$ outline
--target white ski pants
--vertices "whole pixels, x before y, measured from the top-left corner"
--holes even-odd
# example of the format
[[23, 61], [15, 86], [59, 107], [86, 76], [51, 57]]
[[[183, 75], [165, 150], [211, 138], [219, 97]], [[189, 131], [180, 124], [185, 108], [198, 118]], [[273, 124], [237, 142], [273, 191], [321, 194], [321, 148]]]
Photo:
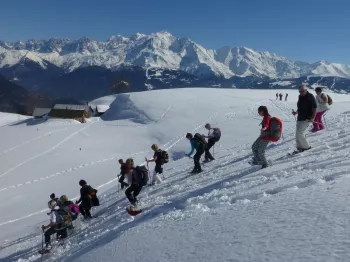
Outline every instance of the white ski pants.
[[161, 183], [162, 182], [162, 178], [161, 180], [159, 173], [158, 175], [154, 170], [151, 183], [153, 184], [156, 183]]
[[310, 147], [310, 146], [306, 137], [305, 133], [307, 129], [310, 124], [308, 121], [297, 121], [296, 128], [296, 145], [297, 149], [309, 149]]

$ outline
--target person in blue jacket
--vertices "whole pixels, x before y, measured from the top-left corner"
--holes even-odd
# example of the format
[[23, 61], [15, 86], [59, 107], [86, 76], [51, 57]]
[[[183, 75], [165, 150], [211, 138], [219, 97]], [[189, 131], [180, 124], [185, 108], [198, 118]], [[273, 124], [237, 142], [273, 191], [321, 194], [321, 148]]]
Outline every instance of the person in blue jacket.
[[191, 147], [191, 152], [186, 156], [191, 157], [195, 149], [196, 151], [196, 153], [193, 158], [194, 162], [194, 169], [190, 172], [193, 173], [198, 173], [202, 172], [202, 170], [200, 162], [201, 157], [205, 151], [206, 145], [206, 143], [205, 138], [198, 134], [197, 134], [193, 137], [194, 136], [190, 133], [187, 133], [186, 137], [189, 141], [190, 139]]

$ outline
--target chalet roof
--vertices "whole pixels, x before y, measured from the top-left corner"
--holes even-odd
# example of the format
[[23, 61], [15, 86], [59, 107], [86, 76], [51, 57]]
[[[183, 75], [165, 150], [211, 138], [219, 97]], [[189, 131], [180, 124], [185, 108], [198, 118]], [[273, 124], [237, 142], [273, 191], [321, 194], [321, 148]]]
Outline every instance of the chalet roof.
[[45, 116], [46, 115], [50, 113], [51, 109], [52, 108], [35, 108], [33, 113], [32, 116], [37, 117]]

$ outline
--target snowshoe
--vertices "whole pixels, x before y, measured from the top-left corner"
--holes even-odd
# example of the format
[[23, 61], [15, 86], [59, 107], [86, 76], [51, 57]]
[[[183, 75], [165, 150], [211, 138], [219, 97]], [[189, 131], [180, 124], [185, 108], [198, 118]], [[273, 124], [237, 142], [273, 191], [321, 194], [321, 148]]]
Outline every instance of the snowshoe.
[[136, 216], [141, 213], [142, 213], [142, 209], [135, 209], [131, 206], [127, 208], [126, 209], [127, 213], [132, 216]]
[[51, 252], [51, 250], [49, 249], [44, 249], [37, 251], [40, 252], [38, 253], [42, 255], [46, 254], [50, 254]]
[[256, 161], [252, 160], [247, 162], [249, 163], [249, 164], [254, 166], [255, 165], [260, 165], [262, 164]]

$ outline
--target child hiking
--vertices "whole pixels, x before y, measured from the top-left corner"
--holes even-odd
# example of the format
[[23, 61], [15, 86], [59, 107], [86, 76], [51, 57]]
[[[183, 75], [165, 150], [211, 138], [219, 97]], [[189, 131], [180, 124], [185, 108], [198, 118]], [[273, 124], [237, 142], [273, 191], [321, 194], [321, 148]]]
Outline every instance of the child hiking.
[[169, 161], [168, 153], [166, 151], [159, 149], [158, 145], [157, 144], [153, 144], [151, 147], [154, 152], [154, 155], [152, 159], [145, 159], [147, 163], [151, 162], [155, 162], [155, 167], [151, 181], [151, 184], [149, 185], [153, 185], [156, 183], [161, 183], [162, 181], [160, 177], [163, 173], [163, 170], [162, 165], [163, 165]]
[[215, 144], [215, 143], [219, 141], [221, 137], [221, 132], [219, 128], [212, 128], [210, 124], [208, 122], [205, 126], [205, 127], [208, 131], [208, 135], [206, 136], [202, 135], [206, 138], [208, 138], [207, 147], [206, 145], [205, 154], [205, 158], [204, 162], [209, 162], [215, 160], [213, 156], [211, 155], [210, 150]]
[[134, 167], [134, 164], [133, 159], [128, 159], [126, 162], [131, 169], [130, 171], [127, 175], [129, 187], [126, 189], [125, 194], [130, 203], [133, 207], [137, 207], [138, 201], [137, 197], [141, 191], [144, 186], [147, 185], [149, 179], [148, 175], [148, 171], [144, 166], [140, 166]]
[[262, 165], [262, 169], [263, 168], [269, 167], [265, 156], [265, 152], [267, 145], [271, 142], [277, 142], [282, 135], [282, 124], [281, 120], [275, 117], [271, 117], [266, 106], [260, 106], [258, 109], [258, 114], [264, 118], [261, 123], [262, 127], [260, 136], [257, 139], [252, 146], [253, 155], [253, 159], [250, 163], [253, 165]]
[[191, 147], [191, 151], [186, 155], [190, 158], [193, 153], [195, 149], [196, 151], [196, 153], [193, 158], [194, 162], [194, 169], [190, 172], [193, 174], [202, 172], [201, 164], [200, 163], [200, 159], [203, 154], [204, 153], [207, 146], [207, 144], [205, 138], [201, 135], [197, 133], [193, 136], [191, 133], [187, 133], [186, 138], [190, 141]]

